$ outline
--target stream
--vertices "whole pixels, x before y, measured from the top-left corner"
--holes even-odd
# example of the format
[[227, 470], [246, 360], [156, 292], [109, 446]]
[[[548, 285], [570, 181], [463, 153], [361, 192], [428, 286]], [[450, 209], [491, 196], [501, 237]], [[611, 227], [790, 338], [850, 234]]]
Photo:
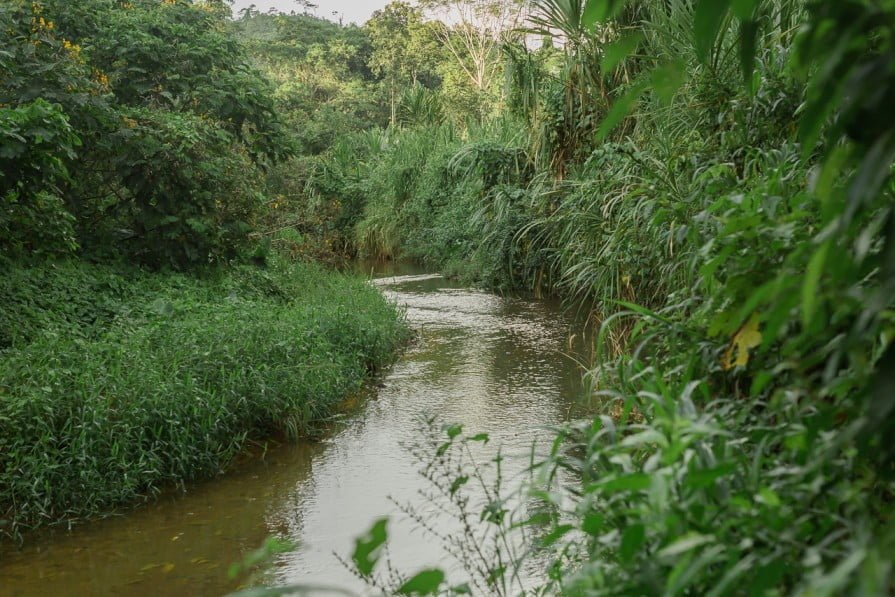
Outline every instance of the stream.
[[151, 503], [115, 516], [66, 529], [49, 529], [29, 536], [25, 547], [0, 546], [0, 596], [65, 595], [220, 595], [238, 588], [227, 576], [227, 569], [273, 534], [296, 542], [298, 550], [278, 555], [264, 580], [271, 584], [295, 583], [334, 586], [362, 593], [365, 587], [334, 556], [350, 557], [355, 539], [379, 517], [389, 516], [389, 559], [405, 572], [446, 564], [442, 547], [397, 509], [391, 498], [425, 507], [419, 492], [429, 487], [407, 447], [419, 437], [420, 419], [433, 414], [446, 423], [461, 422], [467, 432], [490, 434], [489, 450], [502, 449], [507, 475], [518, 474], [528, 465], [533, 440], [550, 440], [550, 427], [580, 413], [581, 368], [569, 354], [579, 352], [580, 325], [555, 302], [481, 292], [407, 266], [386, 264], [364, 271], [388, 298], [406, 309], [407, 320], [419, 336], [372, 390], [322, 441], [279, 446], [242, 462], [224, 477], [190, 485], [187, 492], [169, 492]]

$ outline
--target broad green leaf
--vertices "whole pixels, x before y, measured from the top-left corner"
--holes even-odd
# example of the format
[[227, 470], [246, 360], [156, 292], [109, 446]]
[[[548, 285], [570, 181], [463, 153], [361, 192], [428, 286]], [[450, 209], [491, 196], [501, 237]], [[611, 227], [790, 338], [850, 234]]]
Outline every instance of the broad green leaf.
[[699, 0], [696, 6], [694, 14], [694, 27], [695, 43], [698, 57], [704, 62], [709, 62], [711, 51], [719, 32], [722, 23], [730, 7], [730, 0]]
[[554, 522], [556, 518], [556, 515], [546, 512], [538, 512], [523, 520], [513, 524], [511, 528], [520, 528], [528, 526], [541, 526], [550, 524]]
[[599, 514], [594, 513], [586, 515], [582, 523], [582, 530], [586, 533], [592, 536], [596, 536], [599, 535], [603, 528], [605, 521], [605, 517]]
[[779, 508], [782, 502], [776, 492], [767, 487], [763, 487], [755, 497], [756, 501], [772, 508]]
[[549, 547], [575, 528], [573, 525], [567, 524], [559, 525], [552, 530], [552, 531], [542, 538], [540, 542], [542, 547]]
[[755, 16], [756, 10], [762, 0], [732, 0], [731, 5], [731, 9], [733, 13], [738, 19], [743, 21], [748, 20], [752, 20]]
[[643, 473], [634, 473], [614, 478], [600, 484], [600, 488], [605, 493], [609, 493], [629, 491], [643, 491], [649, 489], [652, 480], [650, 475]]
[[704, 535], [696, 533], [692, 533], [678, 539], [660, 550], [657, 555], [661, 558], [673, 558], [701, 546], [715, 541], [715, 537], [711, 535]]
[[646, 444], [654, 444], [663, 447], [668, 446], [668, 441], [667, 437], [656, 429], [649, 429], [639, 433], [625, 437], [620, 444], [625, 447], [629, 447], [640, 446]]
[[404, 595], [433, 595], [438, 593], [439, 588], [445, 579], [445, 575], [443, 571], [439, 569], [427, 569], [418, 573], [401, 585], [397, 590], [397, 594]]
[[828, 240], [812, 256], [806, 271], [802, 288], [802, 323], [806, 328], [810, 327], [816, 311], [819, 297], [818, 292], [821, 278], [831, 244]]
[[625, 117], [629, 115], [634, 105], [646, 89], [647, 83], [641, 83], [634, 86], [630, 89], [620, 98], [616, 100], [609, 112], [604, 119], [596, 134], [597, 140], [602, 141], [608, 136]]
[[740, 30], [740, 42], [739, 47], [741, 71], [743, 76], [744, 84], [747, 88], [750, 94], [755, 92], [753, 75], [754, 71], [757, 48], [758, 35], [760, 30], [759, 24], [753, 20], [746, 20], [741, 23]]
[[802, 145], [802, 156], [805, 161], [813, 155], [816, 146], [821, 136], [824, 126], [839, 103], [844, 90], [844, 83], [840, 82], [823, 86], [806, 103], [805, 108], [801, 115], [798, 134]]
[[644, 544], [646, 539], [646, 532], [644, 524], [634, 524], [626, 527], [623, 533], [619, 550], [619, 558], [623, 564], [631, 563], [634, 557]]
[[460, 424], [453, 424], [445, 426], [445, 431], [449, 438], [449, 439], [453, 439], [462, 433], [463, 426]]
[[581, 18], [581, 23], [582, 27], [593, 32], [597, 23], [606, 17], [607, 10], [607, 0], [586, 0]]
[[695, 489], [702, 489], [711, 486], [718, 479], [728, 475], [736, 470], [736, 466], [732, 463], [728, 463], [720, 466], [709, 469], [701, 469], [689, 472], [684, 481], [685, 486]]
[[581, 25], [585, 30], [594, 31], [597, 23], [605, 21], [616, 16], [626, 4], [627, 0], [585, 0], [584, 6], [581, 16]]
[[469, 477], [464, 475], [457, 478], [451, 483], [450, 491], [450, 495], [454, 495], [462, 486], [468, 482]]
[[686, 64], [682, 61], [672, 61], [655, 69], [651, 74], [650, 78], [651, 86], [661, 102], [666, 105], [670, 103], [675, 94], [686, 81]]
[[377, 562], [383, 547], [387, 540], [388, 536], [387, 528], [388, 518], [381, 518], [375, 522], [368, 532], [355, 540], [355, 548], [352, 556], [352, 560], [361, 576], [369, 576], [372, 572]]
[[772, 588], [778, 587], [784, 575], [785, 569], [785, 563], [781, 560], [776, 560], [758, 568], [751, 573], [751, 582], [745, 589], [745, 594], [752, 595], [763, 595]]
[[633, 53], [637, 48], [643, 39], [643, 34], [638, 32], [627, 35], [614, 42], [607, 45], [603, 48], [603, 57], [601, 63], [601, 68], [605, 74], [615, 69], [617, 65]]

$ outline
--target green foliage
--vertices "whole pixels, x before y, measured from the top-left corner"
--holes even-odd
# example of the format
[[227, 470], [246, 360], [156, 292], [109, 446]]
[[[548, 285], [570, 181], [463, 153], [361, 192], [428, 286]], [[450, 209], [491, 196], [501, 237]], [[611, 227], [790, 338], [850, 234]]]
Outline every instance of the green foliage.
[[[525, 553], [551, 556], [542, 591], [570, 594], [890, 593], [893, 536], [891, 519], [895, 368], [895, 217], [893, 211], [895, 4], [890, 0], [639, 0], [535, 1], [528, 25], [514, 34], [467, 21], [452, 26], [426, 23], [417, 7], [393, 2], [366, 27], [344, 27], [307, 15], [250, 15], [228, 25], [219, 2], [89, 0], [79, 4], [48, 0], [0, 6], [0, 26], [9, 40], [0, 51], [6, 75], [0, 84], [1, 249], [7, 254], [109, 251], [117, 243], [140, 262], [181, 268], [234, 258], [259, 220], [267, 246], [302, 255], [321, 252], [414, 258], [493, 287], [522, 288], [589, 300], [602, 324], [591, 378], [600, 415], [562, 430], [535, 494], [549, 509], [543, 536]], [[362, 305], [327, 301], [319, 288], [239, 269], [237, 282], [188, 282], [177, 276], [123, 283], [66, 265], [59, 280], [51, 266], [8, 274], [0, 287], [7, 308], [0, 317], [0, 417], [20, 434], [0, 438], [0, 473], [8, 484], [2, 502], [24, 504], [16, 525], [91, 512], [168, 482], [217, 471], [249, 433], [303, 429], [390, 352], [398, 335], [391, 310], [357, 289]], [[480, 563], [471, 580], [485, 592], [512, 582], [517, 557]], [[360, 543], [354, 568], [371, 579], [385, 525]], [[438, 571], [427, 570], [396, 585], [412, 595], [444, 590]], [[514, 513], [495, 495], [480, 514], [483, 527], [501, 530]], [[515, 3], [426, 2], [427, 6], [471, 8], [479, 18], [504, 15]], [[471, 476], [462, 470], [434, 481], [449, 501], [461, 495]], [[558, 468], [575, 471], [582, 483], [566, 492], [551, 483]], [[277, 113], [295, 130], [300, 157], [284, 162], [292, 150]], [[442, 457], [463, 431], [454, 426], [433, 450]], [[536, 51], [519, 42], [527, 32], [551, 41]], [[273, 86], [252, 70], [235, 30]], [[502, 93], [491, 81], [504, 60], [507, 85]], [[201, 438], [207, 450], [177, 451]], [[306, 357], [308, 368], [279, 366]]]
[[[234, 147], [220, 128], [190, 114], [137, 108], [127, 114], [125, 127], [114, 134], [110, 140], [117, 150], [111, 163], [132, 195], [131, 201], [106, 207], [104, 212], [112, 217], [127, 252], [142, 263], [158, 266], [171, 265], [178, 267], [226, 260], [234, 257], [252, 229], [254, 214], [258, 213], [262, 202], [260, 177], [246, 152]], [[167, 165], [162, 170], [156, 166], [160, 163]]]
[[305, 15], [257, 15], [242, 19], [236, 25], [237, 34], [246, 43], [253, 60], [275, 85], [273, 96], [279, 112], [290, 126], [301, 154], [317, 155], [331, 147], [338, 137], [350, 131], [356, 131], [387, 123], [388, 109], [380, 101], [370, 65], [372, 46], [368, 31], [354, 26], [342, 27], [327, 20]]
[[84, 13], [75, 15], [47, 0], [47, 15], [55, 15], [57, 24], [63, 31], [73, 30], [72, 42], [90, 46], [89, 56], [92, 67], [101, 71], [117, 101], [124, 105], [189, 111], [212, 120], [233, 135], [255, 159], [282, 157], [285, 152], [284, 134], [275, 116], [271, 89], [259, 75], [249, 67], [245, 54], [219, 13], [208, 6], [184, 1], [160, 2], [153, 0], [137, 0], [118, 10], [108, 10], [109, 2], [102, 2], [94, 8], [93, 19]]
[[[274, 110], [271, 90], [262, 77], [248, 66], [246, 55], [226, 25], [224, 6], [218, 2], [89, 0], [72, 7], [71, 3], [52, 0], [31, 3], [18, 0], [0, 8], [0, 24], [6, 37], [0, 60], [9, 72], [0, 82], [0, 103], [4, 111], [4, 230], [15, 220], [14, 239], [4, 243], [3, 252], [51, 253], [81, 247], [83, 252], [99, 258], [114, 251], [146, 264], [183, 268], [231, 257], [246, 241], [258, 205], [258, 170], [291, 155], [292, 146]], [[47, 105], [51, 101], [59, 117], [36, 113]], [[37, 134], [26, 153], [14, 145]]]
[[1, 532], [14, 535], [40, 524], [78, 520], [158, 492], [161, 487], [221, 473], [249, 440], [281, 435], [291, 439], [312, 432], [314, 423], [328, 418], [347, 394], [358, 391], [367, 374], [389, 361], [407, 332], [392, 306], [361, 280], [324, 272], [315, 267], [275, 263], [266, 270], [245, 267], [199, 280], [181, 275], [161, 275], [67, 262], [6, 272], [2, 280], [3, 315], [0, 321], [0, 422], [0, 517], [11, 522]]
[[74, 219], [61, 198], [58, 184], [70, 179], [64, 160], [73, 158], [80, 142], [60, 108], [43, 100], [37, 100], [31, 103], [14, 108], [0, 108], [0, 208], [0, 251], [12, 255], [33, 255], [70, 252], [77, 248], [74, 227]]
[[378, 561], [388, 537], [387, 528], [388, 519], [384, 518], [376, 521], [369, 530], [366, 535], [358, 537], [355, 542], [355, 548], [352, 557], [352, 561], [360, 574], [363, 576], [369, 576], [372, 572]]
[[426, 79], [433, 80], [434, 61], [438, 47], [433, 29], [424, 25], [422, 18], [422, 10], [400, 1], [394, 1], [375, 13], [366, 26], [369, 31], [372, 47], [369, 64], [372, 71], [382, 77], [387, 89], [391, 110], [391, 125], [397, 124], [398, 114], [399, 88], [411, 85], [419, 85]]

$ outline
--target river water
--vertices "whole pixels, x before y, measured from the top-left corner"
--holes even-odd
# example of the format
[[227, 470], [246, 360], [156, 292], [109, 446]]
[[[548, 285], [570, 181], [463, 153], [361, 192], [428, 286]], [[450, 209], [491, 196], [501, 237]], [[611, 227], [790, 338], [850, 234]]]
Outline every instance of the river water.
[[366, 271], [389, 298], [405, 308], [408, 321], [419, 336], [377, 386], [324, 440], [271, 448], [261, 457], [247, 459], [225, 477], [192, 485], [186, 493], [172, 492], [152, 503], [114, 517], [77, 526], [73, 530], [53, 529], [30, 537], [24, 548], [0, 547], [0, 595], [218, 595], [237, 589], [237, 583], [228, 579], [227, 568], [272, 535], [290, 539], [299, 546], [296, 551], [279, 555], [264, 581], [271, 584], [296, 583], [335, 586], [361, 593], [365, 588], [334, 556], [350, 557], [354, 539], [381, 516], [389, 516], [389, 559], [406, 573], [428, 566], [446, 566], [442, 547], [398, 510], [392, 499], [426, 507], [418, 492], [429, 488], [408, 448], [419, 438], [420, 419], [436, 414], [443, 422], [462, 422], [466, 431], [491, 435], [490, 450], [502, 446], [507, 477], [521, 472], [529, 461], [533, 442], [550, 439], [547, 426], [565, 421], [577, 412], [582, 372], [570, 353], [579, 353], [580, 326], [554, 302], [494, 294], [469, 289], [439, 277], [392, 264]]

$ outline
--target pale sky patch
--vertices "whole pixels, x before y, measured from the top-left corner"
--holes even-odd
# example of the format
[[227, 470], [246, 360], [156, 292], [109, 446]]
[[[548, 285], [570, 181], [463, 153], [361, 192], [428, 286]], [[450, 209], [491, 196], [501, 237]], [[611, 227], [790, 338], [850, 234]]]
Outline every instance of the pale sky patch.
[[[390, 0], [312, 0], [318, 7], [310, 12], [316, 16], [339, 22], [341, 18], [345, 24], [351, 23], [362, 24], [368, 20], [375, 10], [382, 9]], [[288, 14], [293, 11], [300, 13], [305, 11], [295, 0], [236, 0], [233, 4], [233, 10], [234, 16], [241, 10], [254, 4], [256, 9], [261, 12], [267, 12], [271, 7]]]

